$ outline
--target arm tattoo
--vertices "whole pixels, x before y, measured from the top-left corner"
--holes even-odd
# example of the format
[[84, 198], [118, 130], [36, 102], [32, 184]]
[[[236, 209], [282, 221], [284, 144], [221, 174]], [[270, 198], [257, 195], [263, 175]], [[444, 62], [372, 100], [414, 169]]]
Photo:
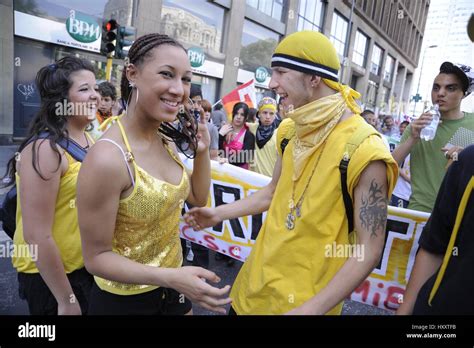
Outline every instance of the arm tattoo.
[[387, 200], [382, 192], [383, 185], [379, 187], [378, 183], [373, 179], [370, 186], [369, 191], [366, 195], [362, 194], [361, 201], [361, 206], [359, 216], [362, 225], [366, 230], [371, 232], [371, 237], [376, 237], [379, 230], [382, 234], [385, 230], [387, 215]]

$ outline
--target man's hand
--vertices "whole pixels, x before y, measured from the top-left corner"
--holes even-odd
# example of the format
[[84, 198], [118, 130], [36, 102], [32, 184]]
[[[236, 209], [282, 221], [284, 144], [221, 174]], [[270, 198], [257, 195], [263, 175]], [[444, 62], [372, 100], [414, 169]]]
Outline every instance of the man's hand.
[[453, 162], [458, 160], [458, 157], [459, 153], [465, 148], [458, 146], [451, 146], [447, 147], [447, 146], [441, 149], [442, 153], [443, 151], [445, 156], [448, 160], [448, 162], [446, 166], [446, 170]]
[[420, 136], [421, 130], [430, 124], [433, 118], [432, 114], [428, 112], [422, 114], [419, 118], [415, 119], [411, 124], [411, 137], [416, 140], [420, 140]]
[[217, 213], [215, 208], [210, 208], [204, 207], [200, 208], [194, 207], [185, 214], [184, 217], [185, 222], [191, 226], [195, 230], [200, 230], [204, 228], [214, 226], [221, 221]]

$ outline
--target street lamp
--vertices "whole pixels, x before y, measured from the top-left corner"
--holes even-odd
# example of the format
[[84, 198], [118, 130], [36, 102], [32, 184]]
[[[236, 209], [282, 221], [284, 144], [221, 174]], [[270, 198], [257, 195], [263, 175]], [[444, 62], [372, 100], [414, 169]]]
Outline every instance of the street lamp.
[[425, 58], [427, 49], [439, 47], [436, 45], [432, 45], [427, 47], [426, 47], [423, 52], [422, 64], [421, 65], [420, 69], [419, 78], [416, 95], [415, 95], [414, 99], [415, 103], [414, 102], [413, 116], [415, 116], [416, 106], [417, 103], [421, 98], [419, 94], [419, 92], [421, 80], [423, 68]]

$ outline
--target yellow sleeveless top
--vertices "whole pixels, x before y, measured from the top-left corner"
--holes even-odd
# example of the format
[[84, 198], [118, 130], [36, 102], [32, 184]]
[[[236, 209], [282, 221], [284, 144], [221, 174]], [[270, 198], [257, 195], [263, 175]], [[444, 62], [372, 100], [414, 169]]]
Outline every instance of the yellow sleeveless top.
[[[77, 177], [82, 163], [77, 161], [65, 150], [65, 155], [68, 161], [68, 169], [61, 179], [55, 207], [54, 223], [52, 229], [52, 235], [60, 253], [66, 274], [85, 267], [84, 265], [76, 205], [76, 199]], [[28, 273], [39, 273], [35, 263], [31, 256], [36, 255], [25, 255], [24, 250], [29, 250], [23, 236], [23, 229], [22, 214], [20, 200], [20, 177], [16, 173], [17, 200], [16, 227], [14, 238], [14, 247], [22, 251], [12, 257], [12, 262], [17, 272]], [[93, 139], [86, 133], [92, 143], [94, 143]]]
[[[176, 268], [181, 267], [183, 259], [179, 233], [179, 221], [184, 203], [190, 193], [190, 185], [188, 176], [184, 166], [166, 143], [165, 146], [171, 156], [183, 169], [181, 181], [177, 186], [155, 178], [139, 167], [135, 161], [127, 138], [121, 123], [118, 119], [117, 123], [119, 127], [128, 152], [126, 156], [133, 164], [135, 175], [134, 188], [130, 196], [120, 200], [117, 215], [113, 241], [113, 251], [118, 254], [136, 262], [153, 267]], [[96, 276], [95, 281], [100, 289], [118, 295], [132, 295], [155, 290], [158, 286], [130, 284], [107, 280]]]

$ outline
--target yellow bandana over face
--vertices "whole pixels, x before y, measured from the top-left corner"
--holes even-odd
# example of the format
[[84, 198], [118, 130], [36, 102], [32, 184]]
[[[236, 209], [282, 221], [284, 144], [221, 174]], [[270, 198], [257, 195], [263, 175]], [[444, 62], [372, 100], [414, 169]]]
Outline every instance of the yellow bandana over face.
[[290, 114], [290, 118], [295, 122], [295, 130], [296, 134], [293, 152], [293, 156], [295, 163], [294, 167], [293, 180], [297, 180], [300, 176], [308, 159], [321, 145], [326, 139], [339, 121], [343, 114], [346, 108], [346, 104], [341, 94], [336, 94], [322, 98], [299, 108]]
[[315, 101], [299, 108], [289, 115], [296, 123], [296, 135], [294, 152], [295, 168], [293, 180], [297, 180], [301, 174], [307, 159], [324, 141], [342, 116], [346, 108], [357, 114], [361, 112], [360, 108], [354, 100], [361, 96], [358, 92], [339, 82], [338, 72], [340, 68], [340, 64], [336, 50], [328, 38], [320, 33], [312, 31], [300, 31], [288, 36], [278, 45], [272, 58], [271, 67], [283, 67], [312, 75], [320, 76], [326, 85], [339, 93]]

